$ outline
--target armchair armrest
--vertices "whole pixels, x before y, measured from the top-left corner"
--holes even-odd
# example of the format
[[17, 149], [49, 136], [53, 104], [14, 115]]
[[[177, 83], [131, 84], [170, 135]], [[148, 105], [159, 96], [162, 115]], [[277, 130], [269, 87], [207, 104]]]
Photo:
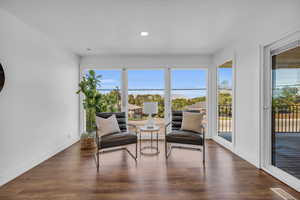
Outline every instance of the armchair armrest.
[[167, 134], [167, 130], [168, 126], [172, 123], [171, 122], [167, 122], [169, 123], [165, 124], [165, 137]]
[[203, 133], [203, 138], [205, 138], [205, 131], [206, 127], [202, 124], [201, 123], [202, 135]]
[[96, 133], [95, 137], [96, 143], [98, 150], [100, 147], [100, 142], [101, 138], [98, 133], [99, 129], [97, 127], [96, 129]]

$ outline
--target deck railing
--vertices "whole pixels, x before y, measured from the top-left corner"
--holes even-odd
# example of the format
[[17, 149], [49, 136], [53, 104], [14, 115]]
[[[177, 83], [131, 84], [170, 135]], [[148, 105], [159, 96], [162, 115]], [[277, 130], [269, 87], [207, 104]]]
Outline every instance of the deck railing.
[[286, 106], [273, 106], [272, 109], [272, 126], [273, 132], [278, 133], [300, 133], [300, 105], [290, 105]]
[[218, 132], [224, 132], [222, 133], [232, 132], [232, 105], [228, 104], [224, 105], [218, 105]]
[[[272, 109], [272, 126], [273, 132], [278, 133], [300, 133], [300, 105], [290, 105], [286, 106], [273, 106]], [[228, 132], [232, 132], [232, 106], [230, 105], [218, 105], [218, 132], [222, 132], [224, 133]]]

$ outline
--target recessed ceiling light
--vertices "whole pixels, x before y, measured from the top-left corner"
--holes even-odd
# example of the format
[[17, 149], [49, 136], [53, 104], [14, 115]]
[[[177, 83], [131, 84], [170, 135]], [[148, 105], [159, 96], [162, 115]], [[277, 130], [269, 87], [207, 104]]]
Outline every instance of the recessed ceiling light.
[[149, 35], [149, 33], [147, 32], [141, 32], [140, 35], [144, 37]]

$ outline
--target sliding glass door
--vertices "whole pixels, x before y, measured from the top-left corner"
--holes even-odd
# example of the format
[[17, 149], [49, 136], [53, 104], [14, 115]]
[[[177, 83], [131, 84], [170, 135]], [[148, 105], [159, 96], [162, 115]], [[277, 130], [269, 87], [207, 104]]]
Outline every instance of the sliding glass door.
[[263, 52], [264, 61], [262, 70], [263, 74], [263, 82], [261, 95], [263, 104], [261, 115], [262, 124], [261, 133], [261, 160], [262, 168], [277, 178], [299, 191], [300, 191], [300, 33], [296, 33], [289, 36], [264, 47]]
[[289, 47], [285, 50], [279, 49], [272, 51], [272, 59], [271, 63], [272, 67], [272, 98], [271, 143], [271, 161], [272, 165], [297, 178], [300, 179], [300, 47], [296, 45], [295, 47]]

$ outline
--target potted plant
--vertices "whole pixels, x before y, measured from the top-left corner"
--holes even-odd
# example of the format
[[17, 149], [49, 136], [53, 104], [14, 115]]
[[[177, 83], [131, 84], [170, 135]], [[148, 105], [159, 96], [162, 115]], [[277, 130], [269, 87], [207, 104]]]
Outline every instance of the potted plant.
[[[84, 95], [83, 106], [84, 110], [85, 108], [86, 116], [86, 130], [87, 132], [82, 134], [81, 139], [81, 148], [83, 149], [87, 149], [94, 148], [95, 146], [95, 142], [94, 142], [96, 127], [95, 120], [96, 110], [101, 104], [101, 95], [96, 88], [100, 87], [100, 82], [101, 75], [96, 75], [95, 71], [91, 70], [82, 78], [82, 79], [80, 83], [79, 84], [79, 89], [76, 94], [82, 93]], [[92, 146], [90, 145], [93, 144]]]
[[81, 143], [81, 149], [84, 150], [90, 150], [95, 148], [96, 147], [95, 144], [95, 134], [86, 132], [84, 133], [82, 133], [81, 136], [80, 145]]

